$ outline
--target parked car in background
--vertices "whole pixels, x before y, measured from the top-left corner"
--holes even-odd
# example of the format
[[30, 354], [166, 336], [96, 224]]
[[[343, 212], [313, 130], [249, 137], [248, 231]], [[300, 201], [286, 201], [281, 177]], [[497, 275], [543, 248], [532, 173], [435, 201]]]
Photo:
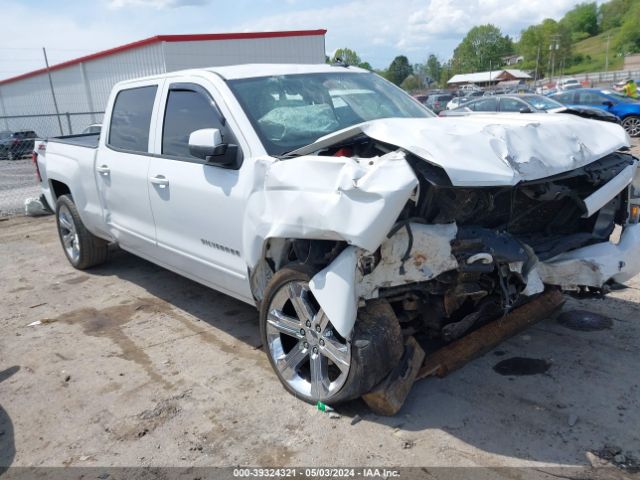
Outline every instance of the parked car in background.
[[457, 108], [468, 102], [474, 98], [472, 97], [461, 96], [457, 97], [454, 97], [448, 102], [446, 106], [446, 110], [449, 110]]
[[572, 90], [582, 88], [582, 85], [574, 78], [565, 78], [558, 81], [556, 85], [557, 90], [562, 91]]
[[82, 132], [82, 134], [99, 134], [101, 131], [101, 124], [97, 123], [87, 126]]
[[0, 137], [0, 159], [15, 160], [31, 154], [34, 148], [34, 140], [39, 136], [32, 130], [19, 130], [21, 131], [7, 132], [3, 132], [4, 138]]
[[424, 105], [428, 97], [428, 95], [426, 94], [420, 94], [411, 96], [418, 102]]
[[438, 113], [446, 109], [447, 103], [453, 99], [453, 94], [437, 94], [435, 95], [430, 95], [425, 104], [427, 107], [437, 114]]
[[473, 92], [478, 92], [478, 91], [482, 92], [481, 88], [474, 84], [469, 84], [465, 85], [462, 85], [459, 90], [465, 94], [466, 95], [467, 95]]
[[456, 109], [440, 112], [440, 116], [446, 116], [467, 115], [475, 112], [546, 113], [565, 113], [591, 119], [605, 121], [620, 124], [620, 119], [616, 116], [603, 110], [586, 106], [578, 106], [568, 107], [548, 97], [534, 94], [527, 94], [523, 95], [499, 95], [481, 98], [470, 101], [461, 106]]
[[549, 97], [569, 107], [582, 107], [586, 106], [603, 110], [615, 115], [620, 118], [622, 125], [630, 136], [636, 137], [640, 136], [640, 102], [612, 91], [608, 90], [592, 89], [583, 88], [564, 92], [560, 92], [552, 95]]

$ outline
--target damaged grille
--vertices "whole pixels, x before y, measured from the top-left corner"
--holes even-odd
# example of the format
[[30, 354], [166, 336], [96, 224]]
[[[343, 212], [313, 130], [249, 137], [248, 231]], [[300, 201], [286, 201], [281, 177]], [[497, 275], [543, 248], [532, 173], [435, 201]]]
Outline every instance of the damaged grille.
[[563, 174], [537, 181], [522, 183], [512, 187], [490, 187], [462, 188], [436, 185], [428, 180], [418, 165], [414, 167], [421, 180], [421, 190], [426, 193], [421, 196], [414, 215], [427, 223], [455, 223], [460, 227], [479, 227], [508, 233], [532, 247], [539, 259], [544, 260], [566, 251], [608, 238], [617, 222], [623, 224], [626, 194], [624, 190], [597, 213], [588, 218], [582, 218], [586, 210], [583, 200], [619, 174], [624, 168], [633, 163], [633, 156], [621, 153], [614, 153], [584, 167]]

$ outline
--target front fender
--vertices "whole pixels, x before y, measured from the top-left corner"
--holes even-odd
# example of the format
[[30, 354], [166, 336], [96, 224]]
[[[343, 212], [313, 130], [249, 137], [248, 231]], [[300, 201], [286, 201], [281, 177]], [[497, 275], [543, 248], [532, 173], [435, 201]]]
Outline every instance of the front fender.
[[393, 152], [383, 156], [365, 159], [355, 159], [343, 157], [305, 156], [282, 161], [271, 162], [258, 160], [256, 164], [254, 188], [249, 197], [243, 227], [243, 241], [247, 264], [252, 268], [260, 261], [266, 240], [272, 238], [339, 240], [374, 252], [382, 242], [393, 225], [418, 184], [416, 176], [401, 152]]

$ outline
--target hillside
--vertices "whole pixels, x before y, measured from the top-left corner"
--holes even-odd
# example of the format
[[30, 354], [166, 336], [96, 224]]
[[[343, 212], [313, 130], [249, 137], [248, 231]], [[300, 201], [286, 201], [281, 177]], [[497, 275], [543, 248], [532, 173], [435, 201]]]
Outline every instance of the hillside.
[[583, 55], [585, 59], [580, 63], [567, 68], [566, 67], [565, 74], [572, 74], [594, 72], [604, 71], [605, 67], [605, 63], [607, 36], [611, 35], [611, 43], [609, 51], [609, 70], [618, 70], [622, 69], [624, 61], [622, 56], [616, 56], [613, 46], [613, 41], [620, 28], [614, 28], [597, 35], [583, 40], [576, 43], [572, 46], [572, 53], [574, 56], [579, 55]]

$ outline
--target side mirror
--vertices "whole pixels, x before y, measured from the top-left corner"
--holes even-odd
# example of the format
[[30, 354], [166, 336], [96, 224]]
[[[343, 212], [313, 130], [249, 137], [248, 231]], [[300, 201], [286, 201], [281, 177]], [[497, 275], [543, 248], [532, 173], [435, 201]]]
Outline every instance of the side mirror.
[[219, 129], [213, 128], [207, 128], [193, 131], [189, 137], [189, 153], [193, 156], [205, 160], [208, 164], [231, 169], [239, 169], [242, 164], [243, 157], [242, 152], [237, 145], [222, 143], [222, 135]]
[[531, 109], [532, 108], [527, 107], [523, 107], [518, 111], [521, 113], [533, 113]]
[[220, 129], [210, 128], [193, 131], [189, 137], [189, 153], [193, 156], [208, 161], [210, 160], [206, 157], [210, 157], [224, 154], [226, 149], [226, 145], [222, 143], [222, 137]]
[[613, 107], [614, 103], [612, 101], [608, 100], [604, 101], [603, 100], [602, 104], [610, 108], [611, 107]]

